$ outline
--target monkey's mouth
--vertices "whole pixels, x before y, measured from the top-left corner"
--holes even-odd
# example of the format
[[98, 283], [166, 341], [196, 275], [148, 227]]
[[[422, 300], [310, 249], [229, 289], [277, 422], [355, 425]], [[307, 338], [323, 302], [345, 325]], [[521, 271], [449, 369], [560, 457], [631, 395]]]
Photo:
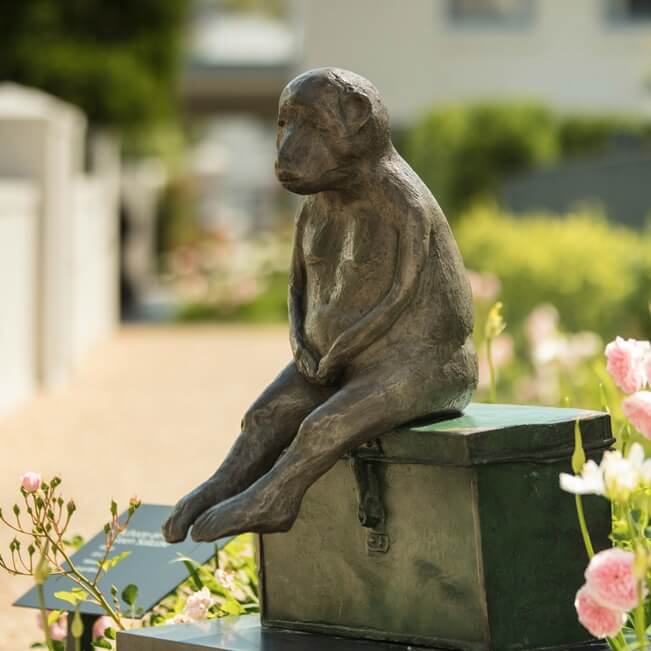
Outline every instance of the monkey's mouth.
[[277, 177], [280, 182], [284, 182], [288, 183], [295, 182], [300, 180], [299, 176], [283, 170], [279, 170], [276, 174]]

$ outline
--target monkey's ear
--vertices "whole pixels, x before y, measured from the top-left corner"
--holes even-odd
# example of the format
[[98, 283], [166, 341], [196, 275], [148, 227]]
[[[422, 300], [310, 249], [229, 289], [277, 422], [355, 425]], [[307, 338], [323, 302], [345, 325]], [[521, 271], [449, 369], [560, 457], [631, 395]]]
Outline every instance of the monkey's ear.
[[340, 101], [340, 107], [342, 118], [348, 132], [351, 134], [355, 133], [361, 129], [371, 116], [372, 110], [371, 102], [367, 96], [353, 90], [346, 90], [343, 94]]

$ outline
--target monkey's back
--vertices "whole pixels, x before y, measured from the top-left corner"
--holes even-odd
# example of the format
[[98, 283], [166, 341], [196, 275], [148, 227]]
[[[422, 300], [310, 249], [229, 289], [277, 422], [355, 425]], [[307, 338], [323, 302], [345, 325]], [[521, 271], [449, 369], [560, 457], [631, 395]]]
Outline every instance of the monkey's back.
[[428, 256], [417, 283], [417, 290], [390, 332], [390, 339], [394, 341], [409, 339], [414, 343], [422, 339], [423, 343], [455, 347], [462, 346], [472, 334], [474, 318], [471, 290], [461, 255], [446, 217], [429, 189], [408, 164], [397, 153], [387, 166], [381, 189], [381, 204], [392, 211], [399, 228], [402, 219], [421, 219], [429, 236]]

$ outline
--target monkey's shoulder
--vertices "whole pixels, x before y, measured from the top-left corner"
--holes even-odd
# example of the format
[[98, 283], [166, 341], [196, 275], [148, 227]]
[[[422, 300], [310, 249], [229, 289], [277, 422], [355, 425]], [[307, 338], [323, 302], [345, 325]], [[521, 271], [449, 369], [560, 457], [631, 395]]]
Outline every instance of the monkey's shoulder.
[[377, 190], [373, 198], [376, 205], [375, 212], [381, 212], [391, 218], [395, 219], [397, 224], [404, 224], [405, 220], [409, 220], [427, 230], [431, 229], [439, 230], [443, 224], [447, 225], [447, 221], [439, 205], [428, 188], [402, 158], [399, 165], [390, 167], [382, 176], [376, 186]]

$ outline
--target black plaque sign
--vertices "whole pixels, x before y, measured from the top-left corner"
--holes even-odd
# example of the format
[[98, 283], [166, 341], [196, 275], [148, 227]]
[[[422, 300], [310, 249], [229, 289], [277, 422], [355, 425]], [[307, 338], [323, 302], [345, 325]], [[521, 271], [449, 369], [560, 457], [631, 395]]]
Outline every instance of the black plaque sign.
[[[232, 538], [224, 538], [214, 543], [196, 543], [189, 538], [183, 543], [172, 545], [166, 543], [161, 534], [161, 526], [170, 513], [172, 508], [164, 505], [142, 504], [132, 517], [129, 528], [116, 539], [111, 555], [129, 550], [130, 555], [104, 575], [98, 584], [104, 593], [109, 596], [111, 584], [118, 588], [118, 595], [130, 583], [139, 587], [137, 606], [146, 612], [150, 610], [187, 578], [188, 574], [184, 564], [176, 561], [180, 555], [186, 556], [202, 564], [208, 561], [215, 551], [215, 544], [221, 550]], [[85, 576], [93, 578], [97, 570], [97, 563], [104, 555], [105, 534], [101, 531], [73, 555], [72, 560]], [[49, 610], [72, 610], [72, 605], [55, 597], [54, 592], [71, 590], [76, 584], [58, 574], [49, 577], [45, 585], [46, 605]], [[15, 602], [14, 606], [38, 608], [38, 599], [36, 588], [32, 588]], [[98, 615], [104, 613], [99, 606], [85, 602], [80, 605], [80, 612], [85, 615]], [[129, 607], [122, 602], [123, 612], [128, 612]], [[126, 512], [120, 515], [120, 522], [126, 517]]]

